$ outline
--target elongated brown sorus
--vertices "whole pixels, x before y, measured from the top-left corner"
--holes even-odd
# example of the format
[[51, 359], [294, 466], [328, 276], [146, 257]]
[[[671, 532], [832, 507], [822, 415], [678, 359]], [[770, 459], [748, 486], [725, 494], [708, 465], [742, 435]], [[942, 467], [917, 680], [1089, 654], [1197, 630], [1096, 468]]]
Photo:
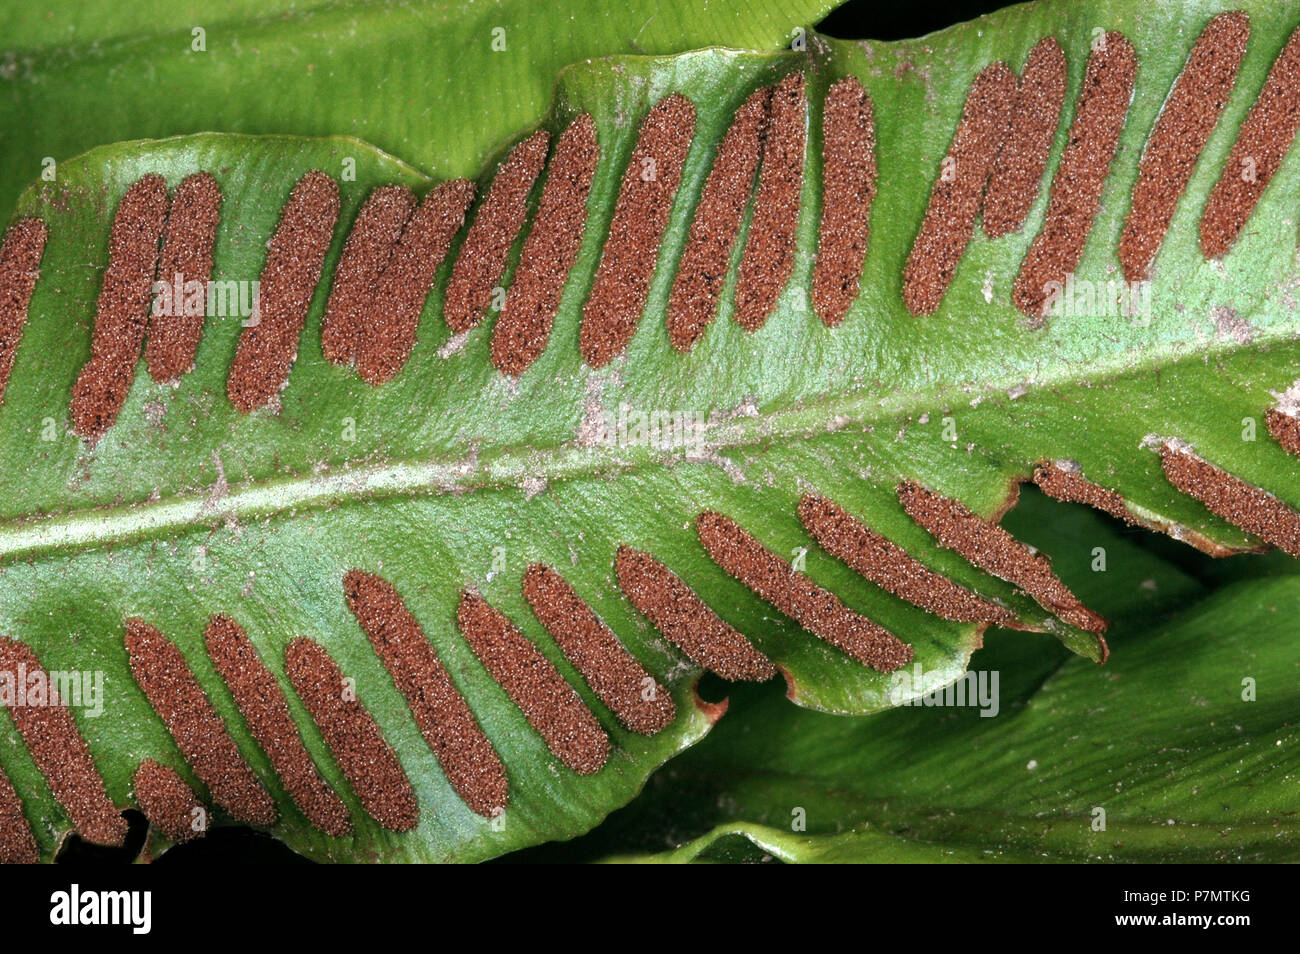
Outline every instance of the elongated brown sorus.
[[1019, 587], [1043, 607], [1071, 625], [1099, 635], [1106, 629], [1106, 621], [1081, 603], [1052, 570], [1048, 558], [1016, 540], [1002, 528], [979, 517], [958, 501], [945, 497], [914, 482], [904, 480], [897, 488], [899, 498], [906, 512], [944, 547], [952, 550], [980, 568]]
[[478, 323], [491, 303], [493, 292], [505, 271], [510, 252], [523, 226], [527, 211], [527, 199], [545, 163], [550, 134], [542, 129], [516, 146], [499, 168], [461, 247], [448, 283], [444, 304], [444, 317], [453, 334], [465, 332]]
[[1300, 130], [1300, 30], [1298, 26], [1272, 67], [1260, 95], [1242, 125], [1219, 180], [1210, 194], [1200, 223], [1200, 240], [1203, 253], [1209, 258], [1216, 258], [1226, 253], [1235, 242]]
[[1211, 512], [1292, 556], [1300, 558], [1300, 513], [1271, 494], [1221, 469], [1198, 456], [1185, 446], [1175, 442], [1164, 442], [1159, 450], [1162, 467], [1168, 480], [1179, 490], [1196, 498]]
[[1032, 480], [1047, 495], [1064, 502], [1081, 503], [1099, 510], [1132, 525], [1138, 525], [1134, 515], [1127, 507], [1123, 496], [1115, 491], [1100, 486], [1085, 479], [1077, 466], [1064, 461], [1045, 461], [1036, 465]]
[[322, 351], [326, 359], [339, 365], [355, 361], [365, 333], [368, 315], [384, 307], [384, 303], [374, 298], [378, 282], [416, 206], [416, 199], [411, 189], [401, 185], [386, 185], [375, 189], [367, 199], [352, 226], [335, 270], [322, 324]]
[[1300, 456], [1300, 420], [1294, 410], [1284, 410], [1280, 408], [1269, 408], [1266, 413], [1266, 425], [1269, 432], [1272, 436], [1288, 453]]
[[649, 554], [621, 545], [616, 556], [616, 572], [621, 589], [636, 609], [648, 618], [653, 625], [698, 665], [728, 680], [766, 681], [776, 675], [776, 669], [768, 658], [753, 646], [747, 638], [724, 621], [679, 577]]
[[197, 777], [208, 787], [214, 800], [239, 820], [252, 825], [269, 825], [278, 818], [275, 804], [229, 735], [221, 718], [207, 697], [179, 649], [156, 628], [138, 619], [129, 619], [126, 624], [125, 644], [133, 677], [164, 724]]
[[1204, 147], [1216, 125], [1234, 87], [1250, 33], [1250, 20], [1245, 12], [1230, 12], [1214, 17], [1199, 36], [1146, 144], [1119, 248], [1119, 255], [1125, 279], [1131, 283], [1146, 279], [1184, 191]]
[[550, 162], [536, 215], [522, 249], [520, 261], [492, 336], [491, 360], [504, 375], [519, 376], [541, 355], [547, 345], [566, 281], [576, 261], [585, 231], [588, 198], [600, 155], [596, 126], [590, 114], [583, 114], [572, 122], [559, 139]]
[[373, 307], [358, 349], [357, 368], [362, 378], [372, 385], [379, 385], [392, 379], [405, 365], [415, 345], [419, 321], [427, 296], [454, 237], [461, 226], [474, 193], [473, 182], [461, 179], [442, 183], [427, 195], [411, 217], [376, 286]]
[[[53, 704], [49, 694], [50, 679], [35, 655], [24, 643], [0, 636], [0, 672], [8, 688], [0, 694], [0, 705], [7, 707], [17, 729], [55, 798], [67, 813], [77, 833], [87, 841], [107, 845], [121, 845], [127, 833], [127, 823], [109, 797], [86, 743], [66, 705], [70, 700], [61, 700], [61, 704]], [[46, 688], [39, 700], [32, 695], [37, 684]]]
[[540, 622], [595, 693], [628, 729], [644, 735], [653, 735], [670, 725], [676, 715], [676, 708], [671, 695], [618, 640], [610, 629], [557, 571], [543, 564], [532, 564], [523, 577], [523, 593]]
[[873, 105], [869, 95], [858, 79], [850, 75], [832, 85], [824, 100], [822, 160], [822, 207], [817, 258], [813, 276], [812, 295], [815, 310], [827, 327], [837, 326], [843, 319], [857, 295], [869, 239], [870, 209], [877, 189]]
[[670, 342], [680, 353], [688, 352], [700, 338], [713, 319], [727, 275], [728, 266], [740, 229], [758, 166], [771, 90], [764, 88], [751, 94], [737, 111], [718, 148], [716, 158], [703, 187], [668, 303], [667, 326]]
[[88, 441], [96, 441], [116, 420], [133, 382], [150, 309], [151, 293], [159, 255], [159, 241], [167, 214], [168, 196], [163, 177], [149, 173], [129, 187], [119, 203], [110, 231], [108, 265], [103, 276], [92, 333], [91, 357], [82, 368], [72, 390], [70, 413], [74, 431]]
[[938, 308], [952, 280], [973, 233], [975, 219], [1000, 146], [1007, 131], [1016, 90], [1016, 77], [1003, 62], [994, 62], [979, 73], [972, 82], [956, 132], [933, 185], [926, 213], [916, 237], [903, 273], [903, 299], [910, 313], [915, 316], [929, 315]]
[[133, 789], [136, 802], [150, 823], [172, 841], [179, 843], [187, 841], [206, 833], [206, 810], [192, 790], [174, 770], [151, 759], [145, 759], [137, 768], [133, 776]]
[[709, 556], [726, 572], [811, 633], [835, 646], [857, 661], [881, 672], [891, 672], [913, 660], [913, 648], [873, 621], [849, 609], [834, 595], [770, 551], [732, 519], [716, 512], [707, 511], [700, 514], [696, 522], [698, 536]]
[[0, 248], [0, 403], [2, 403], [25, 327], [30, 304], [39, 276], [40, 264], [49, 231], [42, 220], [35, 218], [22, 218], [6, 229]]
[[1058, 42], [1051, 36], [1042, 38], [1030, 52], [1017, 87], [1009, 127], [991, 174], [983, 202], [982, 227], [988, 237], [997, 238], [1020, 230], [1038, 194], [1060, 118], [1066, 90], [1066, 58]]
[[504, 614], [490, 605], [476, 592], [467, 590], [462, 593], [457, 613], [459, 627], [474, 653], [543, 739], [552, 753], [577, 773], [587, 775], [598, 772], [608, 757], [609, 741], [603, 729], [575, 691], [554, 667]]
[[1063, 286], [1078, 265], [1100, 204], [1102, 193], [1118, 145], [1132, 95], [1138, 65], [1133, 47], [1122, 34], [1111, 30], [1091, 49], [1069, 137], [1053, 179], [1044, 224], [1027, 253], [1013, 287], [1013, 304], [1037, 324], [1042, 321], [1046, 307], [1051, 304], [1053, 290]]
[[297, 181], [281, 214], [260, 278], [258, 315], [247, 318], [227, 378], [227, 394], [234, 407], [246, 414], [269, 403], [287, 383], [290, 368], [297, 356], [299, 341], [330, 244], [340, 205], [338, 186], [330, 176], [313, 170]]
[[216, 232], [220, 217], [222, 192], [215, 178], [206, 171], [187, 176], [174, 191], [163, 237], [163, 245], [157, 273], [161, 286], [149, 316], [145, 351], [146, 365], [152, 378], [160, 382], [174, 381], [192, 369], [202, 334], [208, 301], [208, 283], [212, 277]]
[[394, 587], [377, 575], [353, 569], [344, 576], [343, 587], [347, 603], [408, 704], [422, 734], [456, 792], [474, 812], [488, 817], [506, 806], [508, 799], [508, 780], [503, 764], [467, 703], [454, 684], [434, 648]]
[[26, 819], [22, 803], [7, 774], [0, 767], [0, 864], [35, 864], [39, 859], [39, 853], [31, 828]]
[[329, 835], [340, 838], [353, 830], [346, 806], [320, 774], [305, 747], [293, 722], [284, 692], [263, 662], [242, 627], [229, 616], [218, 614], [210, 619], [204, 635], [208, 655], [229, 689], [252, 735], [270, 760], [286, 791], [313, 826]]
[[672, 94], [655, 105], [644, 120], [625, 172], [599, 265], [584, 308], [579, 343], [582, 355], [590, 366], [600, 368], [626, 349], [644, 309], [660, 246], [680, 180], [684, 162], [694, 131], [696, 115], [693, 104], [681, 94]]
[[805, 494], [799, 503], [798, 514], [805, 527], [826, 551], [849, 565], [862, 576], [897, 596], [944, 619], [1004, 625], [1016, 621], [1016, 615], [1008, 609], [992, 603], [927, 567], [891, 541], [863, 524], [842, 507], [826, 498]]
[[419, 823], [419, 808], [414, 791], [400, 763], [372, 717], [348, 686], [340, 669], [323, 647], [308, 638], [297, 638], [286, 649], [285, 659], [286, 673], [367, 813], [386, 829], [402, 832], [413, 828]]
[[794, 269], [797, 232], [802, 190], [807, 122], [806, 82], [802, 71], [787, 76], [772, 89], [757, 194], [738, 274], [735, 296], [734, 319], [747, 331], [755, 331], [763, 325], [773, 310]]

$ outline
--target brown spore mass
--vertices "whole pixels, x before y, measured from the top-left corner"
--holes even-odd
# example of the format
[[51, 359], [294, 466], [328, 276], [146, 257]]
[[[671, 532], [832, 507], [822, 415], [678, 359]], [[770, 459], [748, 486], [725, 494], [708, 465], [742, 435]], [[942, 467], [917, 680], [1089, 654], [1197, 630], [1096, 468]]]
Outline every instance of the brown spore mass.
[[462, 593], [457, 613], [458, 624], [472, 650], [546, 743], [551, 752], [578, 774], [595, 774], [605, 764], [609, 750], [609, 741], [603, 729], [575, 691], [552, 665], [505, 615], [491, 606], [475, 592], [467, 590]]
[[696, 522], [698, 537], [709, 555], [722, 569], [811, 633], [835, 646], [859, 662], [881, 672], [891, 672], [913, 660], [913, 648], [873, 621], [849, 609], [838, 598], [769, 550], [731, 519], [719, 513], [707, 511], [700, 514]]
[[1060, 44], [1053, 37], [1044, 37], [1030, 52], [1016, 90], [1008, 129], [991, 175], [983, 201], [982, 224], [985, 234], [991, 238], [998, 238], [1020, 230], [1038, 194], [1058, 125], [1066, 91], [1066, 59]]
[[357, 365], [361, 377], [372, 385], [380, 385], [392, 379], [405, 365], [415, 344], [419, 321], [428, 294], [455, 235], [462, 225], [474, 192], [474, 183], [463, 179], [443, 182], [427, 195], [411, 217], [376, 286], [368, 324], [358, 348]]
[[347, 603], [404, 697], [425, 739], [455, 791], [475, 813], [487, 817], [506, 806], [508, 799], [508, 780], [503, 764], [460, 692], [456, 688], [434, 648], [395, 588], [381, 577], [359, 570], [351, 570], [344, 576], [343, 585]]
[[559, 138], [547, 172], [536, 215], [528, 235], [503, 308], [493, 332], [491, 347], [492, 362], [504, 375], [519, 376], [545, 351], [567, 278], [576, 261], [585, 231], [588, 198], [599, 159], [599, 146], [594, 119], [587, 113], [574, 120]]
[[[91, 843], [120, 846], [127, 832], [127, 822], [109, 798], [86, 743], [66, 705], [9, 705], [10, 716], [55, 798], [68, 814], [77, 833]], [[44, 672], [35, 654], [24, 644], [11, 638], [0, 637], [0, 669], [9, 673], [15, 688], [34, 673]], [[49, 685], [48, 674], [43, 682]]]
[[1122, 34], [1111, 30], [1090, 53], [1069, 137], [1052, 182], [1044, 224], [1028, 251], [1013, 288], [1013, 302], [1019, 310], [1039, 324], [1043, 319], [1053, 282], [1063, 286], [1078, 264], [1098, 210], [1109, 169], [1116, 152], [1132, 94], [1138, 65], [1133, 47]]
[[684, 354], [691, 349], [713, 320], [758, 166], [771, 92], [771, 88], [763, 88], [751, 94], [737, 111], [718, 148], [716, 158], [703, 187], [668, 303], [667, 328], [672, 346]]
[[157, 629], [138, 619], [129, 619], [127, 625], [125, 644], [133, 676], [155, 711], [163, 721], [194, 773], [210, 790], [214, 800], [230, 812], [233, 817], [247, 824], [268, 826], [278, 818], [274, 802], [244, 759], [178, 648]]
[[196, 810], [204, 811], [204, 806], [191, 789], [174, 770], [151, 759], [145, 759], [137, 768], [133, 778], [133, 788], [136, 800], [149, 822], [173, 842], [181, 843], [206, 834], [206, 827], [195, 828]]
[[372, 716], [356, 698], [346, 694], [343, 673], [322, 646], [309, 639], [297, 638], [287, 646], [285, 661], [288, 676], [366, 812], [382, 826], [394, 831], [408, 831], [418, 824], [419, 812], [415, 793], [396, 755], [381, 733]]
[[1135, 282], [1146, 279], [1182, 195], [1204, 147], [1216, 125], [1234, 87], [1250, 33], [1249, 15], [1233, 11], [1213, 18], [1197, 40], [1180, 75], [1166, 101], [1143, 154], [1127, 220], [1119, 243], [1119, 256], [1126, 281]]
[[1032, 480], [1043, 492], [1057, 500], [1072, 503], [1081, 503], [1106, 513], [1131, 525], [1139, 525], [1133, 514], [1128, 508], [1122, 495], [1115, 491], [1090, 482], [1075, 468], [1063, 462], [1046, 461], [1036, 465]]
[[355, 361], [368, 329], [370, 315], [385, 305], [375, 299], [376, 288], [406, 225], [416, 207], [416, 198], [410, 189], [401, 185], [386, 185], [375, 189], [367, 199], [350, 231], [336, 268], [322, 324], [322, 351], [327, 360], [337, 364], [345, 364]]
[[523, 593], [541, 623], [596, 694], [628, 729], [644, 735], [652, 735], [667, 727], [674, 720], [676, 709], [671, 694], [653, 678], [629, 651], [624, 648], [610, 629], [557, 571], [545, 565], [533, 564], [526, 571], [523, 580]]
[[672, 94], [655, 105], [643, 122], [623, 178], [599, 266], [584, 308], [579, 343], [582, 356], [591, 367], [601, 368], [627, 348], [644, 309], [660, 246], [680, 180], [684, 162], [694, 131], [696, 112], [690, 101], [680, 94]]
[[26, 324], [29, 306], [39, 277], [39, 268], [49, 231], [42, 219], [22, 218], [6, 229], [0, 248], [0, 404], [3, 399]]
[[332, 178], [317, 170], [305, 174], [294, 186], [272, 238], [260, 281], [259, 321], [244, 327], [228, 374], [227, 393], [234, 407], [246, 414], [268, 403], [285, 385], [298, 351], [299, 340], [332, 238], [340, 206], [338, 186]]
[[616, 574], [621, 589], [635, 608], [649, 619], [651, 623], [696, 664], [730, 681], [764, 681], [776, 675], [776, 669], [768, 658], [753, 646], [747, 638], [724, 621], [679, 577], [649, 554], [621, 545], [616, 556]]
[[450, 329], [455, 333], [467, 332], [479, 322], [491, 302], [493, 290], [504, 273], [511, 250], [523, 226], [527, 211], [527, 199], [545, 163], [550, 135], [544, 131], [538, 131], [515, 147], [499, 168], [461, 248], [448, 283], [444, 305], [444, 316]]
[[794, 268], [805, 154], [807, 101], [805, 75], [797, 71], [773, 87], [754, 208], [740, 264], [735, 296], [735, 319], [746, 331], [755, 332], [762, 326], [772, 311]]
[[1071, 625], [1092, 633], [1102, 633], [1106, 628], [1106, 621], [1081, 603], [1051, 569], [1048, 559], [1015, 539], [1003, 529], [981, 518], [957, 501], [942, 496], [913, 482], [905, 481], [898, 486], [898, 496], [906, 512], [944, 547], [952, 550], [980, 568], [1019, 587], [1043, 607]]
[[1293, 414], [1271, 407], [1266, 413], [1266, 426], [1273, 438], [1290, 454], [1300, 456], [1300, 420]]
[[864, 577], [895, 595], [944, 619], [1002, 625], [1014, 622], [1017, 616], [1009, 610], [988, 601], [927, 567], [891, 541], [866, 526], [833, 501], [812, 495], [803, 495], [798, 508], [798, 514], [806, 529], [827, 552], [846, 563]]
[[[216, 234], [223, 196], [216, 179], [206, 171], [187, 176], [173, 193], [164, 235], [157, 280], [168, 284], [174, 304], [183, 305], [178, 309], [173, 306], [171, 314], [150, 313], [145, 348], [146, 365], [152, 378], [160, 382], [174, 381], [193, 368], [203, 329], [207, 302], [207, 284], [212, 275]], [[190, 282], [201, 282], [205, 291], [200, 302], [192, 302], [186, 291]], [[201, 304], [197, 314], [189, 313], [195, 304]]]
[[92, 334], [91, 355], [73, 386], [70, 413], [74, 431], [89, 442], [95, 442], [115, 421], [132, 385], [149, 315], [152, 288], [159, 256], [159, 241], [167, 214], [168, 196], [163, 177], [150, 173], [131, 185], [121, 199], [111, 227], [108, 265], [103, 275]]
[[204, 634], [208, 655], [228, 687], [253, 737], [266, 754], [287, 792], [312, 825], [329, 835], [340, 838], [353, 830], [346, 806], [317, 770], [293, 722], [284, 692], [263, 662], [242, 627], [229, 616], [218, 614], [211, 618]]
[[1276, 172], [1300, 129], [1300, 28], [1296, 28], [1271, 69], [1260, 95], [1244, 121], [1220, 178], [1209, 196], [1200, 225], [1200, 242], [1203, 253], [1209, 258], [1219, 257], [1229, 250]]
[[915, 316], [929, 315], [939, 307], [972, 236], [974, 225], [988, 179], [1009, 124], [1016, 93], [1016, 77], [1003, 62], [995, 62], [980, 72], [972, 82], [957, 129], [932, 188], [929, 203], [903, 273], [903, 299], [910, 313]]
[[7, 774], [0, 767], [0, 864], [33, 864], [39, 862], [39, 852], [31, 829], [26, 819], [22, 803]]
[[1300, 557], [1300, 513], [1269, 493], [1224, 471], [1187, 450], [1174, 447], [1167, 443], [1160, 447], [1161, 463], [1167, 478], [1177, 489], [1194, 497], [1213, 513], [1294, 557]]
[[815, 310], [827, 327], [835, 327], [842, 321], [857, 295], [868, 246], [870, 209], [877, 190], [873, 106], [869, 94], [856, 77], [846, 77], [832, 85], [824, 100], [822, 163], [823, 196], [817, 258], [813, 276], [812, 295]]

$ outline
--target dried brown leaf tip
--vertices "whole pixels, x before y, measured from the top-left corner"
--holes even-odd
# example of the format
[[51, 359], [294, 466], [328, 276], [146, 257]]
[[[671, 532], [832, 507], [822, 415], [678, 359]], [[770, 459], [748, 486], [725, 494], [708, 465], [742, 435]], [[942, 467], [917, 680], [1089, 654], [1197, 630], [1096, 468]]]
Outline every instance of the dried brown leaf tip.
[[591, 367], [601, 368], [626, 349], [644, 310], [659, 251], [694, 130], [696, 117], [694, 105], [681, 94], [673, 94], [655, 105], [645, 119], [623, 177], [603, 252], [583, 313], [579, 344], [583, 357]]
[[975, 220], [997, 153], [1007, 130], [1016, 93], [1016, 76], [1000, 61], [984, 69], [973, 81], [955, 134], [947, 155], [942, 158], [924, 219], [911, 250], [903, 275], [903, 299], [909, 311], [916, 316], [929, 315], [939, 307], [972, 235]]
[[824, 100], [822, 148], [822, 208], [817, 258], [813, 276], [812, 295], [815, 310], [827, 327], [837, 326], [844, 318], [857, 295], [868, 246], [871, 205], [877, 189], [876, 146], [872, 100], [857, 77], [845, 77], [831, 86]]

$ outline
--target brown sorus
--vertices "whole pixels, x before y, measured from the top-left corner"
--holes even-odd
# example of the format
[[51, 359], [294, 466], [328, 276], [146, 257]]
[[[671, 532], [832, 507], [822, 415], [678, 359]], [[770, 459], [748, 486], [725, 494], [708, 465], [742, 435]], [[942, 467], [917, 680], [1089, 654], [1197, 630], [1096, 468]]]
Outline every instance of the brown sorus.
[[0, 767], [0, 864], [33, 864], [39, 861], [39, 852], [31, 829], [26, 819], [22, 803], [7, 774]]
[[192, 790], [174, 770], [155, 761], [146, 758], [138, 767], [133, 777], [135, 799], [149, 822], [173, 842], [184, 842], [206, 833], [206, 823], [195, 825], [196, 820], [204, 818], [205, 809]]
[[504, 375], [519, 376], [541, 355], [547, 345], [566, 281], [576, 260], [584, 236], [589, 194], [599, 159], [599, 147], [595, 122], [588, 113], [575, 119], [560, 137], [549, 165], [538, 208], [501, 313], [492, 335], [491, 360]]
[[1266, 425], [1273, 438], [1289, 453], [1300, 456], [1300, 421], [1294, 413], [1290, 413], [1276, 408], [1270, 408], [1266, 413]]
[[322, 325], [322, 352], [326, 359], [339, 365], [355, 361], [362, 341], [366, 333], [369, 314], [383, 306], [374, 297], [378, 282], [416, 205], [416, 198], [410, 189], [401, 185], [385, 185], [374, 190], [367, 199], [350, 231], [335, 271]]
[[329, 835], [339, 837], [350, 833], [352, 829], [346, 806], [317, 770], [293, 722], [284, 692], [263, 662], [242, 627], [229, 616], [218, 614], [211, 618], [205, 632], [205, 643], [209, 657], [227, 685], [252, 735], [269, 759], [288, 794], [312, 825]]
[[984, 191], [1009, 123], [1016, 94], [1016, 77], [1003, 62], [995, 62], [980, 72], [972, 82], [956, 132], [933, 185], [929, 203], [903, 273], [903, 298], [908, 309], [913, 316], [929, 315], [939, 307], [969, 243]]
[[1182, 195], [1206, 143], [1216, 125], [1234, 87], [1250, 33], [1250, 20], [1245, 12], [1229, 12], [1213, 18], [1197, 40], [1147, 142], [1119, 247], [1119, 255], [1125, 279], [1131, 283], [1146, 279]]
[[1132, 525], [1137, 525], [1137, 521], [1127, 506], [1121, 494], [1093, 483], [1084, 478], [1077, 467], [1065, 461], [1045, 461], [1036, 466], [1032, 481], [1047, 495], [1064, 502], [1081, 503], [1099, 510]]
[[462, 593], [457, 613], [459, 627], [475, 654], [558, 758], [577, 773], [586, 775], [598, 772], [605, 762], [609, 751], [608, 737], [586, 705], [555, 668], [505, 615], [491, 606], [475, 592], [467, 590]]
[[453, 334], [468, 331], [479, 322], [491, 302], [493, 291], [504, 273], [511, 250], [525, 221], [528, 197], [545, 163], [550, 135], [545, 131], [538, 131], [515, 147], [499, 168], [461, 247], [448, 283], [444, 304], [444, 317]]
[[1013, 288], [1013, 303], [1039, 325], [1052, 299], [1053, 288], [1063, 286], [1079, 262], [1101, 200], [1104, 185], [1119, 142], [1133, 90], [1138, 64], [1133, 47], [1122, 34], [1111, 30], [1090, 52], [1068, 140], [1053, 178], [1044, 224], [1028, 251]]
[[159, 255], [159, 241], [167, 214], [168, 196], [163, 177], [150, 173], [129, 187], [119, 203], [111, 228], [108, 265], [103, 275], [92, 334], [91, 357], [83, 367], [73, 387], [70, 411], [74, 431], [90, 442], [97, 440], [115, 421], [133, 382], [150, 309], [151, 291]]
[[344, 576], [343, 585], [347, 603], [404, 697], [429, 747], [438, 759], [449, 782], [471, 810], [486, 817], [503, 808], [508, 802], [508, 782], [504, 766], [460, 692], [456, 688], [437, 653], [396, 589], [381, 577], [359, 570], [351, 570]]
[[805, 154], [807, 99], [804, 73], [798, 72], [788, 76], [772, 89], [756, 198], [739, 270], [735, 296], [735, 321], [752, 333], [762, 326], [772, 311], [794, 268]]
[[557, 571], [545, 565], [533, 564], [526, 571], [523, 580], [523, 593], [541, 623], [596, 694], [628, 729], [644, 735], [652, 735], [667, 727], [674, 720], [676, 709], [672, 697], [620, 643], [610, 629]]
[[798, 514], [806, 529], [828, 553], [843, 561], [867, 579], [899, 597], [945, 619], [1003, 625], [1016, 621], [1016, 616], [1010, 610], [992, 603], [927, 567], [891, 541], [866, 526], [833, 501], [812, 495], [803, 495], [798, 508]]
[[672, 94], [652, 108], [643, 123], [623, 177], [602, 255], [583, 313], [579, 344], [583, 357], [591, 367], [602, 367], [626, 349], [644, 309], [660, 246], [680, 180], [685, 157], [693, 135], [696, 116], [694, 106], [681, 94]]
[[228, 376], [226, 393], [234, 406], [244, 414], [268, 404], [286, 384], [291, 367], [297, 355], [300, 337], [329, 247], [340, 206], [338, 186], [332, 178], [317, 170], [305, 174], [294, 186], [272, 238], [260, 281], [260, 302], [255, 325], [252, 318], [246, 320]]
[[370, 320], [358, 348], [357, 367], [362, 378], [374, 386], [387, 382], [403, 368], [415, 344], [419, 321], [427, 296], [454, 237], [461, 226], [474, 193], [474, 183], [462, 179], [442, 183], [426, 195], [410, 219], [376, 286]]
[[1221, 176], [1207, 202], [1200, 225], [1200, 240], [1203, 253], [1210, 258], [1222, 256], [1232, 246], [1289, 149], [1300, 127], [1300, 28], [1296, 28], [1274, 64], [1259, 96], [1242, 125]]
[[26, 324], [29, 305], [39, 277], [39, 268], [49, 231], [42, 219], [22, 218], [6, 229], [0, 248], [0, 402], [2, 402]]
[[[52, 794], [67, 813], [77, 833], [87, 841], [107, 845], [122, 845], [128, 824], [108, 796], [88, 748], [68, 708], [61, 704], [49, 704], [52, 700], [47, 696], [42, 705], [29, 696], [25, 705], [9, 704], [9, 712], [37, 767], [44, 776]], [[28, 686], [31, 674], [44, 672], [35, 654], [24, 644], [13, 639], [0, 637], [0, 670], [7, 673], [13, 686]], [[41, 685], [49, 687], [50, 681], [46, 673]]]
[[125, 644], [133, 676], [154, 710], [163, 721], [195, 775], [208, 787], [215, 802], [230, 812], [233, 817], [249, 825], [270, 825], [278, 818], [275, 804], [239, 751], [179, 649], [156, 628], [138, 619], [129, 619], [126, 624]]
[[1015, 539], [1000, 527], [981, 518], [957, 501], [938, 494], [913, 482], [905, 481], [898, 486], [898, 495], [906, 512], [944, 547], [953, 550], [976, 566], [1019, 587], [1043, 607], [1071, 625], [1093, 633], [1102, 633], [1106, 628], [1106, 621], [1081, 603], [1051, 569], [1048, 559]]
[[763, 88], [751, 94], [737, 111], [718, 148], [714, 163], [704, 184], [668, 303], [667, 326], [670, 342], [680, 352], [687, 353], [704, 333], [714, 316], [757, 170], [771, 89]]
[[832, 85], [824, 100], [822, 161], [822, 208], [817, 258], [813, 277], [812, 294], [815, 310], [827, 327], [837, 326], [844, 318], [857, 295], [868, 246], [871, 205], [877, 190], [873, 106], [869, 95], [858, 79], [850, 75]]
[[[153, 379], [160, 382], [174, 381], [192, 369], [202, 333], [207, 305], [207, 285], [212, 275], [216, 232], [220, 217], [222, 194], [216, 179], [206, 171], [185, 177], [173, 194], [164, 235], [157, 276], [170, 292], [166, 308], [157, 299], [149, 317], [145, 354], [147, 368]], [[204, 291], [201, 296], [191, 296], [192, 283], [199, 283]]]
[[1213, 513], [1294, 557], [1300, 557], [1300, 513], [1265, 491], [1234, 476], [1211, 464], [1184, 448], [1165, 443], [1160, 448], [1161, 464], [1168, 479], [1177, 489], [1194, 497]]
[[891, 672], [913, 660], [913, 648], [873, 621], [849, 609], [834, 595], [778, 557], [730, 518], [715, 512], [705, 511], [696, 520], [698, 537], [709, 555], [721, 568], [808, 631], [832, 644], [859, 662], [881, 672]]
[[616, 559], [616, 572], [620, 587], [634, 607], [649, 619], [651, 623], [696, 664], [728, 680], [764, 681], [776, 675], [776, 669], [768, 658], [753, 646], [747, 638], [717, 616], [683, 580], [649, 554], [626, 546], [619, 546]]
[[1060, 44], [1053, 37], [1044, 37], [1030, 52], [1016, 90], [1009, 126], [987, 187], [982, 210], [982, 226], [987, 237], [996, 238], [1018, 231], [1022, 226], [1037, 196], [1059, 122], [1066, 90], [1066, 59]]
[[286, 649], [286, 671], [292, 683], [366, 812], [384, 827], [394, 831], [408, 831], [419, 823], [419, 811], [415, 793], [396, 755], [382, 735], [372, 716], [346, 687], [343, 675], [335, 662], [321, 646], [310, 639], [297, 638]]

